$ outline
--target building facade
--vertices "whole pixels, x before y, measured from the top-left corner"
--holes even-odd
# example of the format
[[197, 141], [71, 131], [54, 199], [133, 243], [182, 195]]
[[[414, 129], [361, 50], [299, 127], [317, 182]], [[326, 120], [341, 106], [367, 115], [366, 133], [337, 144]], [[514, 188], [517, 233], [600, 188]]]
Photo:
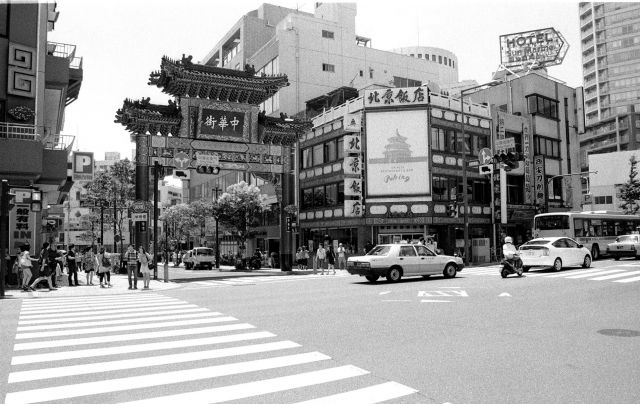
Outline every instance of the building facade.
[[[20, 200], [16, 199], [16, 208], [10, 214], [9, 226], [11, 251], [23, 244], [29, 243], [33, 249], [44, 241], [49, 241], [46, 226], [51, 215], [56, 215], [72, 184], [68, 160], [70, 149], [74, 140], [72, 136], [60, 135], [63, 128], [65, 108], [78, 98], [82, 80], [82, 58], [76, 56], [75, 45], [50, 42], [47, 34], [53, 30], [58, 16], [55, 3], [11, 3], [0, 4], [0, 179], [7, 180], [14, 191], [20, 189]], [[42, 212], [35, 212], [29, 209], [30, 198], [23, 199], [22, 195], [36, 189], [43, 192]], [[21, 213], [20, 222], [16, 222], [16, 212]]]
[[394, 51], [377, 50], [371, 47], [371, 39], [356, 35], [355, 18], [357, 11], [355, 3], [333, 3], [317, 2], [313, 14], [266, 4], [242, 17], [203, 59], [203, 64], [242, 70], [246, 64], [253, 65], [259, 74], [287, 74], [290, 85], [281, 89], [259, 107], [268, 114], [282, 112], [293, 115], [305, 110], [306, 101], [328, 93], [337, 88], [344, 86], [359, 89], [372, 85], [391, 87], [405, 87], [416, 86], [430, 82], [448, 84], [458, 82], [458, 58], [451, 52], [443, 49], [427, 47], [401, 48]]
[[613, 152], [605, 154], [595, 154], [589, 156], [589, 166], [592, 173], [589, 174], [588, 188], [587, 192], [588, 198], [585, 202], [585, 210], [598, 210], [621, 211], [620, 187], [629, 181], [630, 169], [630, 161], [631, 157], [635, 157], [636, 161], [640, 161], [640, 150], [625, 151]]

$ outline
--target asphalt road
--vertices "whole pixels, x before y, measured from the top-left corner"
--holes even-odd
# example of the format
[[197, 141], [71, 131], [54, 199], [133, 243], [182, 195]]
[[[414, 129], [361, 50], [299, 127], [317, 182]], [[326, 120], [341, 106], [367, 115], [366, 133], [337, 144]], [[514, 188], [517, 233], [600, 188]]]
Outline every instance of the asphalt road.
[[6, 402], [123, 402], [146, 399], [188, 402], [296, 403], [324, 397], [327, 403], [379, 402], [412, 403], [640, 403], [640, 278], [640, 260], [595, 262], [591, 269], [568, 269], [558, 273], [534, 270], [524, 277], [500, 278], [497, 267], [467, 268], [456, 278], [407, 279], [394, 284], [380, 281], [373, 285], [356, 276], [257, 276], [184, 282], [176, 289], [93, 297], [60, 297], [1, 301], [0, 391]]

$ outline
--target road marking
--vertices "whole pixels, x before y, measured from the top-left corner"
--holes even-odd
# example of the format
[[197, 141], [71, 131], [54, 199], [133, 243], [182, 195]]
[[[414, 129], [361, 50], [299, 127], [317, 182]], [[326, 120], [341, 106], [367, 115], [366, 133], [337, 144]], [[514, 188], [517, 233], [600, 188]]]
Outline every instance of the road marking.
[[[6, 397], [5, 404], [24, 403], [34, 403], [47, 401], [60, 400], [89, 395], [109, 393], [145, 387], [160, 386], [194, 381], [258, 371], [281, 368], [331, 359], [329, 356], [316, 352], [300, 354], [220, 365], [184, 370], [115, 379], [73, 384], [73, 388], [67, 385], [8, 393]], [[209, 396], [207, 402], [215, 402], [211, 399], [221, 398], [216, 394]], [[166, 396], [161, 399], [165, 401], [172, 396]], [[185, 402], [185, 399], [172, 402]], [[236, 385], [228, 387], [238, 387], [243, 385]]]
[[385, 292], [380, 292], [379, 295], [384, 295], [389, 294], [392, 292], [390, 291], [383, 291]]
[[452, 301], [444, 300], [431, 300], [423, 299], [422, 298], [421, 303], [443, 303], [450, 302]]
[[381, 301], [385, 302], [409, 302], [412, 300], [400, 300], [399, 300], [386, 299]]
[[13, 356], [11, 364], [16, 365], [83, 358], [93, 358], [97, 357], [150, 351], [154, 352], [162, 350], [191, 347], [199, 347], [216, 344], [246, 341], [275, 337], [276, 335], [269, 332], [262, 331], [256, 332], [192, 339], [120, 346], [105, 348], [94, 348], [64, 352], [40, 353], [29, 355]]
[[216, 403], [240, 399], [282, 391], [325, 383], [370, 374], [366, 370], [350, 365], [309, 372], [294, 375], [262, 380], [189, 393], [179, 394], [171, 396], [158, 397], [126, 403], [124, 404], [140, 403], [148, 403], [152, 404], [161, 403], [172, 404], [186, 402], [192, 404], [203, 403]]
[[[140, 306], [136, 306], [135, 308], [119, 309], [108, 309], [100, 311], [93, 311], [89, 313], [85, 312], [81, 312], [67, 313], [63, 316], [57, 313], [49, 314], [33, 314], [20, 316], [20, 320], [54, 318], [58, 319], [62, 318], [81, 317], [90, 314], [95, 318], [103, 315], [126, 313], [141, 313]], [[174, 309], [197, 308], [198, 306], [194, 304], [180, 303], [164, 305], [155, 304], [149, 308], [158, 307], [168, 310]]]
[[625, 270], [606, 270], [601, 272], [585, 274], [573, 275], [566, 278], [569, 279], [576, 279], [589, 277], [594, 276], [598, 276], [613, 273], [624, 271]]
[[[71, 313], [74, 314], [81, 314], [85, 315], [89, 313], [93, 313], [103, 310], [109, 311], [117, 307], [122, 303], [110, 302], [110, 303], [91, 305], [86, 305], [79, 307], [60, 308], [54, 307], [58, 304], [52, 304], [48, 305], [48, 308], [38, 308], [22, 309], [21, 312], [26, 315], [35, 314], [45, 314], [54, 313], [63, 316]], [[171, 301], [163, 299], [154, 299], [150, 300], [145, 299], [141, 300], [135, 300], [131, 301], [127, 300], [125, 303], [139, 308], [146, 307], [160, 307], [169, 304], [177, 304], [179, 301]]]
[[640, 271], [627, 271], [627, 272], [611, 275], [603, 276], [595, 278], [591, 278], [590, 280], [597, 280], [597, 281], [613, 279], [623, 277], [631, 276], [636, 274], [640, 274]]
[[512, 297], [509, 293], [505, 292], [504, 292], [499, 295], [497, 296], [500, 297]]
[[346, 403], [377, 403], [416, 393], [419, 391], [404, 385], [394, 382], [385, 383], [356, 390], [344, 393], [332, 395], [302, 402], [296, 404], [323, 404]]
[[467, 297], [469, 296], [466, 291], [462, 290], [450, 290], [446, 291], [418, 291], [418, 297], [441, 297], [439, 296], [446, 297]]
[[583, 274], [597, 272], [602, 271], [602, 269], [590, 269], [588, 270], [583, 270], [575, 271], [573, 270], [556, 274], [546, 276], [549, 278], [563, 277], [575, 275], [579, 274]]
[[36, 306], [49, 305], [52, 303], [83, 303], [106, 302], [110, 301], [115, 302], [120, 302], [124, 300], [143, 299], [162, 298], [172, 300], [178, 300], [178, 299], [165, 296], [153, 293], [154, 294], [145, 294], [143, 295], [128, 295], [123, 297], [122, 295], [94, 296], [65, 297], [45, 298], [41, 298], [30, 300], [23, 300], [23, 307], [30, 306]]
[[448, 286], [446, 287], [441, 287], [439, 288], [446, 289], [458, 289], [462, 287], [458, 286]]
[[108, 336], [80, 338], [26, 343], [19, 343], [14, 345], [14, 351], [36, 349], [40, 349], [81, 345], [110, 343], [137, 340], [145, 340], [155, 338], [165, 338], [170, 337], [192, 335], [216, 332], [255, 328], [255, 326], [244, 323], [236, 324], [220, 326], [214, 326], [198, 328], [151, 332], [142, 334], [123, 334]]
[[631, 282], [640, 281], [640, 276], [636, 277], [619, 280], [613, 281], [614, 282], [623, 283], [627, 283]]
[[102, 362], [93, 362], [88, 364], [47, 368], [10, 373], [8, 383], [13, 383], [78, 375], [89, 374], [130, 369], [181, 363], [243, 355], [281, 350], [301, 347], [302, 346], [291, 341], [276, 342], [227, 348], [166, 355]]

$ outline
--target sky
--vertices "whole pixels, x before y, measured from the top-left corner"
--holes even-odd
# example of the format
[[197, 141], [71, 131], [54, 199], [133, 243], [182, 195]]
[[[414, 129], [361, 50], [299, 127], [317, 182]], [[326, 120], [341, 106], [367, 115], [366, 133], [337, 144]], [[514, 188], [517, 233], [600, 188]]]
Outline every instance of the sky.
[[[159, 69], [162, 55], [178, 59], [184, 54], [193, 56], [193, 61], [200, 62], [229, 29], [245, 14], [258, 8], [264, 1], [237, 0], [152, 0], [112, 0], [105, 2], [81, 0], [57, 0], [57, 10], [60, 14], [54, 31], [49, 33], [49, 41], [76, 45], [76, 55], [83, 58], [83, 81], [78, 100], [66, 108], [63, 134], [77, 136], [74, 150], [93, 151], [97, 160], [102, 160], [106, 151], [119, 151], [122, 158], [129, 157], [134, 146], [123, 126], [114, 122], [116, 112], [126, 98], [150, 97], [152, 103], [165, 104], [170, 97], [157, 88], [147, 85], [150, 73]], [[458, 58], [459, 80], [475, 80], [479, 83], [488, 82], [500, 63], [499, 35], [552, 27], [560, 31], [570, 46], [562, 65], [548, 68], [549, 75], [573, 87], [582, 86], [578, 2], [562, 0], [523, 1], [397, 0], [357, 0], [356, 34], [370, 38], [372, 47], [383, 50], [411, 46], [434, 46], [452, 51]], [[308, 1], [272, 0], [273, 4], [312, 13], [316, 2]]]

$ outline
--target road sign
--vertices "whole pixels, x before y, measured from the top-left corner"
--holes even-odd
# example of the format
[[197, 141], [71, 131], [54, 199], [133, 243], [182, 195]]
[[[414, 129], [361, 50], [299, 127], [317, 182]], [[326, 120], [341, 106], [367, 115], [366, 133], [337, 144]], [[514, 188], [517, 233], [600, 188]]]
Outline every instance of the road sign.
[[527, 64], [535, 64], [536, 67], [546, 67], [561, 64], [568, 50], [569, 46], [562, 34], [553, 28], [547, 28], [510, 34], [500, 36], [501, 59], [501, 64], [508, 68], [520, 68]]
[[493, 171], [493, 164], [487, 164], [485, 165], [480, 165], [479, 168], [479, 173], [482, 174], [487, 175], [492, 173]]
[[147, 213], [132, 213], [131, 217], [133, 222], [147, 222], [148, 220]]
[[219, 157], [216, 153], [216, 155], [210, 154], [205, 154], [198, 152], [197, 154], [196, 152], [197, 161], [197, 165], [200, 166], [218, 166], [219, 164]]
[[495, 143], [495, 147], [497, 151], [513, 148], [515, 148], [515, 139], [511, 137], [510, 138], [498, 139], [496, 139]]
[[134, 212], [140, 213], [145, 212], [148, 210], [148, 203], [142, 200], [138, 200], [133, 203], [131, 207], [131, 211]]
[[174, 159], [173, 157], [175, 167], [179, 169], [185, 169], [189, 167], [190, 163], [190, 158], [186, 153], [182, 152], [179, 152], [175, 154]]
[[491, 150], [488, 148], [482, 148], [479, 153], [478, 157], [480, 165], [484, 165], [488, 164], [491, 160], [493, 156]]

